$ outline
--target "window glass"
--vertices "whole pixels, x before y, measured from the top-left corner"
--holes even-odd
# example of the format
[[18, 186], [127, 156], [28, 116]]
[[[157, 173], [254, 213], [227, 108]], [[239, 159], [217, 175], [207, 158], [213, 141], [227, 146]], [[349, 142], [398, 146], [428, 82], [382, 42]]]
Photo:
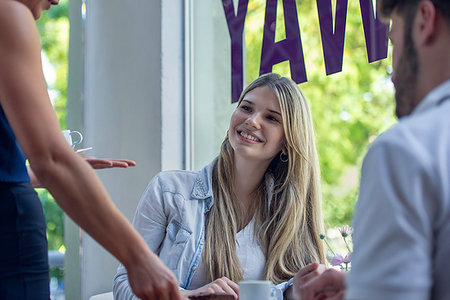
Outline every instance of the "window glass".
[[[249, 0], [244, 29], [244, 87], [259, 76], [260, 72], [264, 26], [267, 10], [267, 2], [276, 3], [276, 22], [271, 25], [275, 28], [275, 42], [286, 40], [286, 32], [295, 28], [291, 24], [285, 24], [285, 7], [282, 3], [294, 3], [301, 40], [301, 49], [296, 49], [302, 53], [307, 81], [299, 84], [309, 103], [313, 116], [322, 175], [323, 202], [325, 222], [328, 227], [350, 223], [359, 185], [359, 176], [362, 160], [371, 142], [381, 133], [395, 122], [394, 113], [393, 88], [390, 78], [391, 71], [390, 46], [386, 58], [369, 63], [363, 19], [361, 11], [370, 12], [374, 16], [375, 1], [348, 1], [345, 23], [345, 34], [342, 67], [342, 71], [327, 75], [324, 56], [324, 44], [322, 40], [318, 9], [316, 0], [289, 1]], [[193, 49], [194, 83], [192, 140], [193, 144], [193, 169], [200, 169], [217, 155], [222, 141], [226, 133], [230, 116], [235, 107], [231, 102], [231, 45], [222, 0], [210, 1], [197, 1], [193, 3], [194, 38]], [[291, 78], [290, 62], [286, 60], [274, 65], [272, 71]], [[343, 13], [336, 6], [337, 1], [331, 1], [333, 29], [338, 18], [336, 12]], [[239, 1], [233, 0], [235, 11]], [[288, 11], [292, 17], [292, 8]]]

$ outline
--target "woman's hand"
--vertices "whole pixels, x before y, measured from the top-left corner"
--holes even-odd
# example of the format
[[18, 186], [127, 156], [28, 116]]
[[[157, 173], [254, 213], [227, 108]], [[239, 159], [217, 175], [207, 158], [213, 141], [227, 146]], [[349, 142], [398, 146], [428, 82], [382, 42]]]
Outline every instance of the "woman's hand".
[[113, 168], [118, 167], [123, 168], [127, 168], [132, 166], [136, 166], [136, 164], [134, 161], [125, 159], [101, 159], [93, 157], [85, 157], [85, 160], [90, 164], [93, 169], [98, 169]]
[[129, 282], [134, 294], [141, 299], [148, 300], [184, 300], [183, 295], [180, 294], [176, 277], [173, 274], [160, 260], [156, 255], [148, 251], [147, 254], [142, 261], [137, 261], [130, 263], [130, 265], [127, 269]]
[[[136, 164], [134, 161], [125, 159], [101, 159], [93, 157], [85, 157], [86, 162], [88, 162], [93, 169], [102, 169], [119, 167], [122, 168], [126, 168], [136, 166]], [[30, 180], [31, 185], [35, 188], [41, 188], [43, 187], [37, 178], [30, 166], [27, 166], [27, 169]]]
[[238, 284], [237, 284], [226, 277], [221, 278], [217, 279], [210, 283], [204, 286], [194, 290], [184, 290], [180, 291], [183, 296], [186, 297], [198, 295], [221, 294], [231, 295], [236, 299], [238, 299], [239, 289]]

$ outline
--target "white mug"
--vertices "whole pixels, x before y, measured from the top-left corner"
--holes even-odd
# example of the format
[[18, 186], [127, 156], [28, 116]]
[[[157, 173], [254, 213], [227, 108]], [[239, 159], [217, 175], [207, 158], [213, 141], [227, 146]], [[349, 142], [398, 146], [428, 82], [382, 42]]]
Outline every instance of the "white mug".
[[[75, 146], [81, 143], [83, 139], [83, 137], [81, 133], [77, 131], [65, 130], [62, 131], [62, 132], [66, 140], [72, 147], [73, 148], [75, 148]], [[72, 136], [76, 136], [78, 137], [76, 141], [73, 141]]]
[[254, 300], [256, 299], [261, 300], [277, 300], [276, 294], [277, 290], [271, 281], [265, 280], [248, 280], [244, 281], [239, 281], [239, 300]]

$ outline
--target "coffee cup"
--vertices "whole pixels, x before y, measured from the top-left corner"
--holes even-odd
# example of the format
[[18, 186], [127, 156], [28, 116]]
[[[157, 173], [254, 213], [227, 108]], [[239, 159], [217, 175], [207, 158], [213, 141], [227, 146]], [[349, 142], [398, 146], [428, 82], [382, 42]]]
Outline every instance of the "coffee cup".
[[[73, 148], [75, 148], [75, 146], [81, 143], [83, 139], [83, 137], [81, 133], [79, 131], [63, 130], [62, 132], [66, 140], [72, 147]], [[75, 137], [75, 141], [73, 138], [71, 137]]]
[[265, 280], [248, 280], [244, 281], [239, 281], [239, 300], [254, 300], [256, 299], [261, 300], [276, 300], [277, 291], [274, 285], [271, 281]]

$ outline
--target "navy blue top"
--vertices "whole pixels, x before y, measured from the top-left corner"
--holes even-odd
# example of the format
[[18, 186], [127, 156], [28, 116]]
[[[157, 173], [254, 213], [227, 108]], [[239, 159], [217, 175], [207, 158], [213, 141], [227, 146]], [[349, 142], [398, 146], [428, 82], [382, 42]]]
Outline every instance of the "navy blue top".
[[23, 152], [18, 143], [1, 106], [0, 107], [0, 182], [25, 182], [30, 180], [25, 165], [25, 157]]

